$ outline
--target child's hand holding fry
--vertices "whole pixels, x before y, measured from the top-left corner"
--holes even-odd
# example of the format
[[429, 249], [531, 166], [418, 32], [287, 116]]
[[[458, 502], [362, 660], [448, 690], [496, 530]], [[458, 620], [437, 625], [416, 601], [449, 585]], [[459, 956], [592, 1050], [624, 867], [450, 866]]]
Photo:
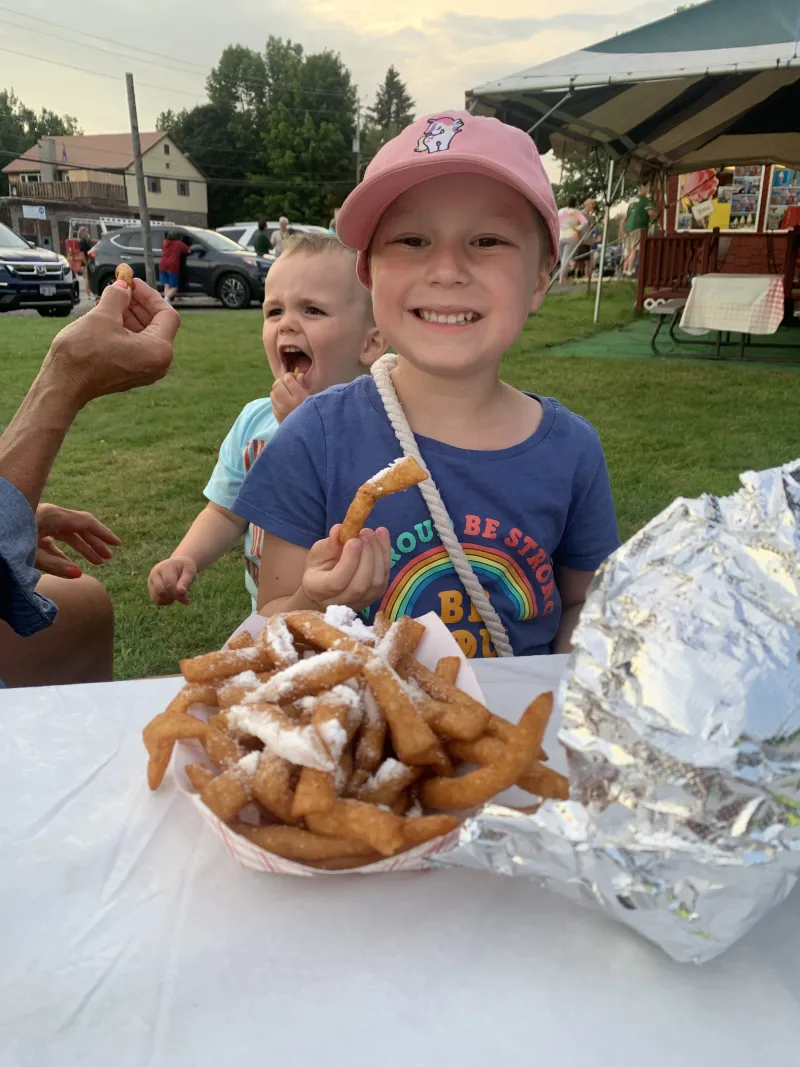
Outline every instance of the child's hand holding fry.
[[388, 530], [382, 527], [376, 530], [364, 529], [359, 536], [342, 545], [339, 541], [341, 525], [337, 524], [331, 530], [328, 538], [316, 543], [309, 552], [302, 582], [302, 592], [311, 603], [323, 610], [332, 605], [345, 605], [357, 611], [372, 604], [381, 597], [387, 587], [391, 564], [391, 548]]
[[305, 384], [305, 375], [301, 373], [293, 374], [288, 372], [275, 381], [270, 395], [273, 410], [276, 420], [280, 423], [306, 399], [310, 394], [309, 390]]

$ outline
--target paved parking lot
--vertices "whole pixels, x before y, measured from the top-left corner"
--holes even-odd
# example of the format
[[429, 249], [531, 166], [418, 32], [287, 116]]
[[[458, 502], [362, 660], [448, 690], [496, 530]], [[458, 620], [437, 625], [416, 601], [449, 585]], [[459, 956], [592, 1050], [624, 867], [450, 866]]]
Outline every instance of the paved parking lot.
[[[189, 311], [196, 311], [223, 310], [221, 304], [217, 301], [207, 297], [191, 297], [178, 298], [175, 304], [176, 309], [182, 312]], [[79, 304], [73, 309], [71, 317], [77, 317], [83, 315], [95, 305], [95, 298], [87, 298], [82, 292]], [[4, 313], [6, 316], [39, 318], [36, 309], [26, 309]], [[254, 302], [250, 307], [254, 308], [257, 306]], [[4, 316], [0, 316], [0, 321]]]

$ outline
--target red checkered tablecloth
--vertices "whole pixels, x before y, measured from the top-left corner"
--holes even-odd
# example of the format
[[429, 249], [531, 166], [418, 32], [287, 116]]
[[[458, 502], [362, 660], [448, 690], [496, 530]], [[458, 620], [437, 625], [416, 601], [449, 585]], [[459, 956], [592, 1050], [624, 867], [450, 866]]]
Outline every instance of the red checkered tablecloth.
[[707, 274], [694, 277], [692, 287], [681, 321], [681, 328], [696, 328], [756, 335], [774, 334], [784, 316], [784, 292], [782, 275]]

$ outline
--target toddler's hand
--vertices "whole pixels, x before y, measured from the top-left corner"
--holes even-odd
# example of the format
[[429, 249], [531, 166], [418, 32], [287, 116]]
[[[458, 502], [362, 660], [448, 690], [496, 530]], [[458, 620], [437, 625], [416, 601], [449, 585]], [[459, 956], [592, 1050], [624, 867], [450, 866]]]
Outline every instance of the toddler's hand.
[[296, 378], [288, 372], [275, 381], [270, 395], [273, 411], [279, 424], [310, 395], [308, 389], [305, 385], [305, 375], [301, 374]]
[[152, 601], [159, 606], [166, 606], [178, 601], [184, 604], [191, 603], [187, 593], [197, 576], [196, 562], [188, 557], [172, 557], [156, 564], [152, 569], [148, 578], [148, 591]]
[[391, 565], [391, 547], [389, 533], [385, 527], [377, 530], [363, 529], [359, 537], [342, 546], [338, 541], [341, 525], [337, 524], [331, 530], [328, 538], [315, 544], [309, 552], [302, 582], [303, 594], [322, 610], [331, 605], [343, 605], [358, 611], [374, 603], [386, 591]]

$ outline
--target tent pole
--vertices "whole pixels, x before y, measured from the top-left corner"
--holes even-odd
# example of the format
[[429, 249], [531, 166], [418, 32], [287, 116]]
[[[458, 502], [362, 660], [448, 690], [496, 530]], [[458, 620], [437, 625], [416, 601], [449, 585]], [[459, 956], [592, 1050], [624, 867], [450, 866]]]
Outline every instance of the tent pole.
[[606, 252], [607, 248], [610, 217], [611, 202], [613, 197], [614, 159], [610, 156], [608, 164], [606, 199], [606, 205], [599, 263], [599, 272], [595, 300], [595, 304], [593, 320], [594, 324], [598, 323], [599, 319], [601, 296]]

